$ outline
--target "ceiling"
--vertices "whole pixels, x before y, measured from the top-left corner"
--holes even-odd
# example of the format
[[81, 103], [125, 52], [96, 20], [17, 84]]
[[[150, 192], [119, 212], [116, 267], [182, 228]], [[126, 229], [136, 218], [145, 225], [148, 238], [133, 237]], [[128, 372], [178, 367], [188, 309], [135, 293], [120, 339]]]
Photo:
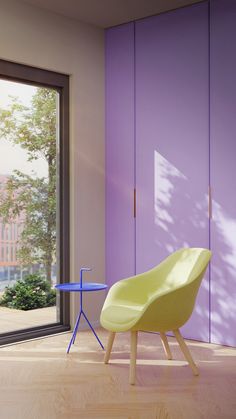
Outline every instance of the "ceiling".
[[95, 25], [102, 28], [106, 28], [159, 13], [199, 2], [200, 0], [23, 0], [25, 2], [80, 21]]

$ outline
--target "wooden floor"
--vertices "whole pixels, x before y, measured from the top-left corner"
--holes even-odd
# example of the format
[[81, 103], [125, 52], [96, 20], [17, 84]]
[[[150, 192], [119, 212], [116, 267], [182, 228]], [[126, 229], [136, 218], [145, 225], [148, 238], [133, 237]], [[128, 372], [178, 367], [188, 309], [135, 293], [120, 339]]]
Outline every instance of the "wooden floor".
[[[113, 419], [183, 419], [223, 419], [236, 418], [236, 349], [194, 342], [189, 342], [189, 347], [200, 370], [200, 376], [194, 376], [185, 362], [174, 338], [169, 338], [170, 346], [175, 359], [171, 361], [166, 360], [159, 335], [144, 333], [139, 334], [137, 374], [137, 385], [133, 386], [128, 385], [129, 344], [129, 334], [119, 334], [115, 340], [110, 365], [103, 364], [103, 353], [91, 332], [81, 331], [69, 355], [65, 355], [70, 333], [7, 347], [0, 348], [0, 419]], [[105, 331], [99, 330], [99, 336], [105, 344], [108, 335]]]

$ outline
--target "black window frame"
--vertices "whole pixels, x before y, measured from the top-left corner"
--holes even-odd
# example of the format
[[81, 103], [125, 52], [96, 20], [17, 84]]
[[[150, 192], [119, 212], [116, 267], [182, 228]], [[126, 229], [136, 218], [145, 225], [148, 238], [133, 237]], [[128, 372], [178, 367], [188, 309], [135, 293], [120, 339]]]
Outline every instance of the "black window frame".
[[[69, 75], [17, 63], [0, 59], [0, 79], [3, 79], [14, 82], [20, 82], [40, 87], [46, 87], [55, 89], [59, 94], [59, 147], [60, 151], [59, 156], [59, 181], [60, 195], [59, 199], [60, 223], [60, 230], [59, 234], [60, 240], [59, 248], [60, 258], [59, 256], [60, 283], [69, 282], [70, 274], [70, 218], [69, 220], [70, 210], [69, 205], [70, 199], [69, 188], [70, 184], [69, 179]], [[70, 299], [68, 293], [60, 293], [60, 303], [59, 322], [4, 333], [0, 334], [0, 345], [3, 345], [26, 340], [37, 338], [70, 330]]]

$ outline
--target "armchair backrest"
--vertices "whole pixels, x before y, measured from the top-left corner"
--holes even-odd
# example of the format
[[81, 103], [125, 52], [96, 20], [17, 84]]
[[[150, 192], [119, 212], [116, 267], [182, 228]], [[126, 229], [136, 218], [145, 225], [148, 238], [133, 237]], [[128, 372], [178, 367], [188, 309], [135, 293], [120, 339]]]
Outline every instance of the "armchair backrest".
[[157, 292], [159, 293], [162, 288], [171, 291], [171, 290], [191, 282], [198, 277], [205, 268], [206, 268], [211, 256], [211, 252], [207, 249], [199, 248], [182, 248], [175, 252], [169, 256], [163, 261], [153, 269], [149, 271], [148, 280], [149, 284], [147, 285], [151, 292], [155, 292], [158, 282], [158, 288]]
[[208, 249], [196, 248], [183, 248], [172, 254], [156, 267], [146, 273], [145, 283], [148, 297], [145, 309], [141, 318], [137, 325], [137, 329], [160, 331], [173, 330], [179, 328], [188, 320], [192, 313], [199, 288], [212, 253]]

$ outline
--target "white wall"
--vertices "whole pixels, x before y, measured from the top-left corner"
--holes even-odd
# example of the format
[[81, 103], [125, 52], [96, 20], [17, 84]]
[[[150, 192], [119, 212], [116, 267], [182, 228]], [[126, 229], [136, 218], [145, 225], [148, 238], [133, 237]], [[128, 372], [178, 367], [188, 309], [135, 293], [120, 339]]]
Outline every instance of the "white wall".
[[[92, 266], [94, 270], [87, 278], [95, 281], [104, 282], [104, 220], [105, 216], [104, 197], [104, 47], [103, 30], [89, 25], [78, 22], [15, 0], [0, 0], [0, 58], [68, 74], [71, 76], [70, 97], [70, 153], [71, 223], [71, 277], [67, 280], [77, 281], [80, 267], [85, 265]], [[104, 291], [86, 296], [87, 309], [89, 318], [93, 322], [99, 319], [99, 313], [104, 296]], [[72, 322], [79, 305], [72, 297]]]

